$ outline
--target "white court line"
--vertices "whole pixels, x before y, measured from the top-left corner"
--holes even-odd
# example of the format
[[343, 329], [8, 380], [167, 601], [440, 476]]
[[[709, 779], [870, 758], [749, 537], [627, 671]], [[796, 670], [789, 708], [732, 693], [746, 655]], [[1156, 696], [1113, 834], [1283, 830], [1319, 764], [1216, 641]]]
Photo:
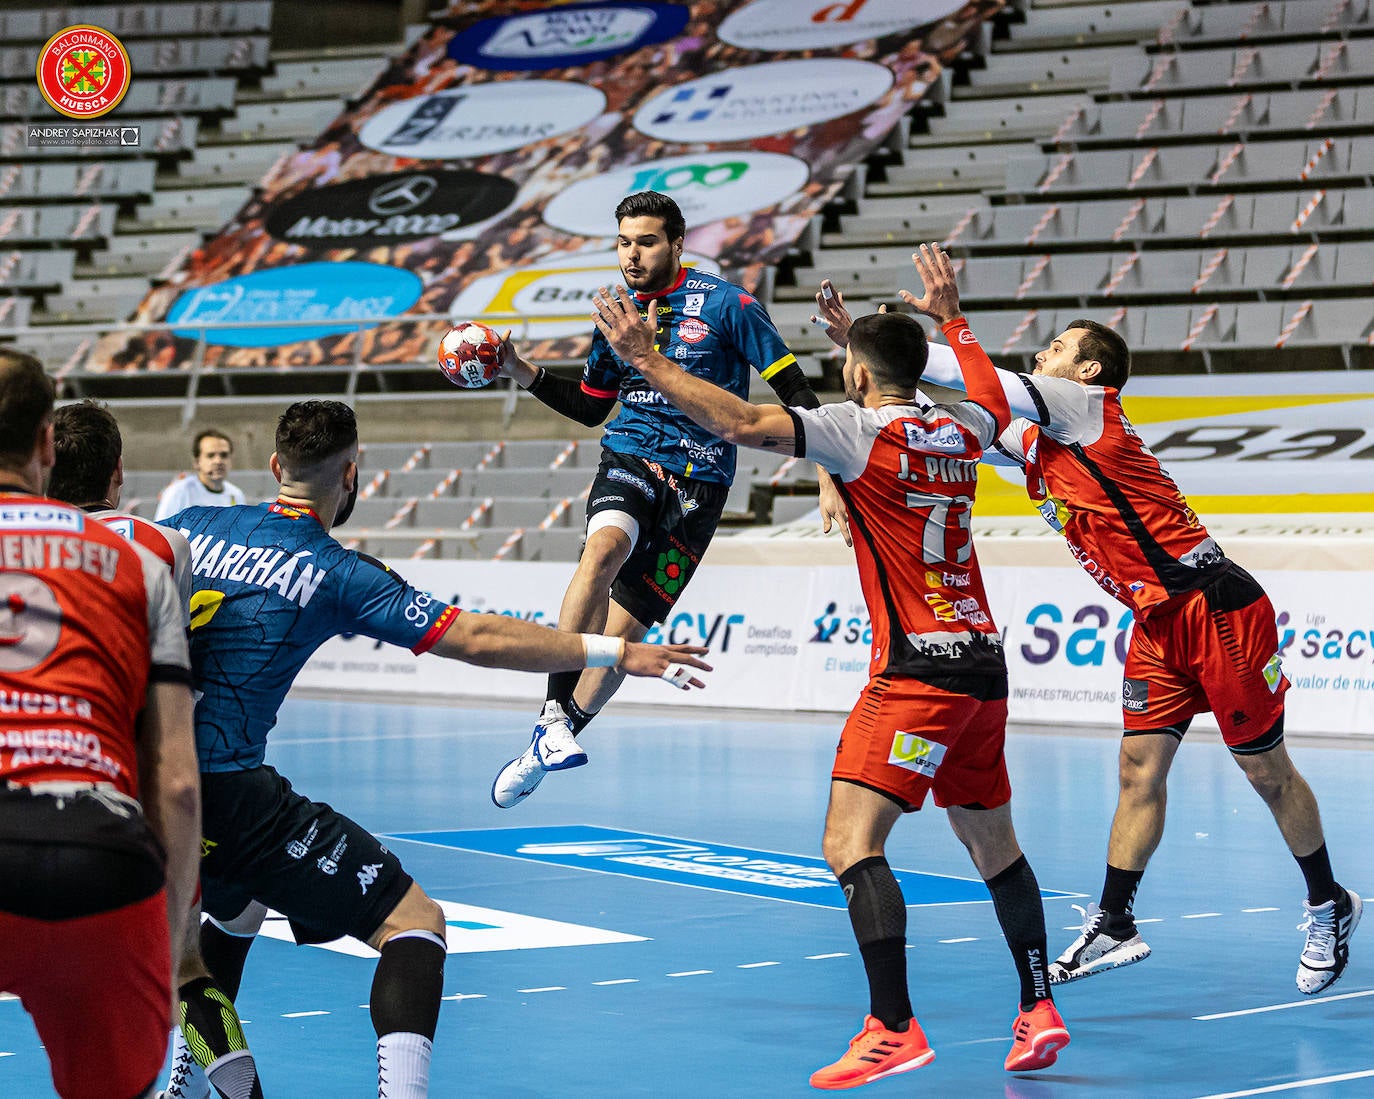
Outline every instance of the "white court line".
[[847, 957], [851, 955], [841, 952], [836, 953], [829, 953], [810, 956], [806, 956], [806, 960], [824, 960], [836, 958]]
[[5, 1051], [6, 1052], [0, 1052], [0, 1057], [8, 1057], [17, 1055], [13, 1052], [9, 1052]]
[[1374, 1077], [1374, 1069], [1323, 1077], [1312, 1078], [1247, 1090], [1222, 1093], [1201, 1097], [1198, 1099], [1241, 1099], [1247, 1097], [1293, 1090], [1309, 1087], [1364, 1078]]
[[516, 989], [518, 993], [527, 994], [541, 993], [566, 990], [566, 986], [549, 986], [545, 987]]
[[1374, 996], [1374, 989], [1308, 999], [1222, 1013], [1194, 1016], [1195, 1021], [1209, 1021], [1239, 1017], [1281, 1010], [1311, 1006], [1355, 998]]
[[944, 944], [952, 944], [979, 941], [974, 937], [963, 937], [959, 938], [955, 938], [938, 940], [939, 943]]
[[633, 983], [638, 983], [638, 979], [620, 979], [591, 982], [596, 986], [604, 986], [621, 985]]
[[1252, 908], [1245, 908], [1241, 910], [1244, 913], [1253, 913], [1276, 912], [1282, 910], [1276, 907], [1256, 907]]
[[1204, 913], [1185, 914], [1180, 916], [1181, 919], [1196, 919], [1220, 917], [1223, 913], [1215, 912], [1202, 912]]
[[1164, 922], [1163, 918], [1154, 917], [1156, 918], [1139, 918], [1134, 921], [1137, 925], [1144, 924], [1150, 924]]
[[693, 976], [698, 975], [710, 975], [713, 971], [708, 970], [697, 970], [693, 971], [687, 971], [670, 973], [665, 976], [672, 978]]
[[775, 961], [761, 961], [763, 962], [747, 963], [738, 965], [737, 968], [744, 969], [750, 969], [774, 966], [781, 964]]
[[[470, 999], [487, 998], [485, 994], [470, 994], [457, 993], [440, 998], [445, 1001], [460, 1001]], [[359, 1005], [362, 1006], [369, 1006], [367, 1005]]]
[[286, 1013], [282, 1014], [281, 1018], [293, 1019], [328, 1015], [331, 1012], [322, 1010], [313, 1010], [300, 1012]]

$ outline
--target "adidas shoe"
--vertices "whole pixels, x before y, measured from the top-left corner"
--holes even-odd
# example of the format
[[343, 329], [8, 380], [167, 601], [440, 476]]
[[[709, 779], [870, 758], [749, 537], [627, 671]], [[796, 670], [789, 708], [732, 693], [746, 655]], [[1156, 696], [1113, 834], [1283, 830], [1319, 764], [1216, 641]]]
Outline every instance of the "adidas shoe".
[[1339, 979], [1347, 965], [1349, 941], [1361, 917], [1363, 900], [1350, 890], [1343, 890], [1343, 897], [1314, 907], [1305, 903], [1306, 917], [1298, 929], [1307, 931], [1306, 943], [1300, 958], [1296, 978], [1297, 987], [1303, 994], [1312, 995], [1322, 991]]
[[810, 1084], [818, 1089], [836, 1090], [857, 1087], [879, 1079], [913, 1070], [933, 1061], [935, 1056], [917, 1022], [913, 1018], [905, 1032], [890, 1031], [877, 1018], [866, 1016], [863, 1029], [850, 1043], [848, 1052], [836, 1062], [816, 1071], [810, 1078]]
[[1152, 950], [1141, 937], [1132, 920], [1124, 936], [1106, 930], [1107, 915], [1094, 902], [1085, 910], [1080, 905], [1073, 906], [1085, 917], [1079, 936], [1048, 968], [1051, 984], [1067, 983], [1108, 969], [1134, 964], [1148, 957]]
[[1010, 1073], [1042, 1069], [1055, 1063], [1059, 1051], [1070, 1043], [1069, 1033], [1052, 1000], [1039, 1000], [1028, 1010], [1021, 1010], [1013, 1026], [1013, 1044], [1005, 1060], [1005, 1067]]
[[499, 808], [511, 808], [534, 792], [548, 771], [573, 768], [587, 763], [587, 755], [574, 738], [565, 714], [557, 702], [547, 701], [534, 728], [530, 744], [521, 755], [508, 762], [497, 775], [491, 791], [492, 802]]

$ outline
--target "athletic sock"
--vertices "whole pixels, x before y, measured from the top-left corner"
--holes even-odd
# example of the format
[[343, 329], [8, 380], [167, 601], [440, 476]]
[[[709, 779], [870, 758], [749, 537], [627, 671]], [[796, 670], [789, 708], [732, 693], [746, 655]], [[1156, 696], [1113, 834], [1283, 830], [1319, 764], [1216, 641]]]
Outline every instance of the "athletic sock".
[[429, 1066], [441, 999], [446, 948], [440, 936], [422, 929], [398, 933], [383, 945], [371, 990], [370, 1011], [377, 1037], [379, 1099], [424, 1099], [428, 1094]]
[[225, 1099], [263, 1099], [253, 1058], [248, 1049], [239, 1018], [231, 1000], [209, 978], [197, 978], [183, 984], [179, 990], [181, 1027], [188, 1047], [197, 1064], [203, 1068], [209, 1081]]
[[900, 887], [884, 856], [875, 856], [861, 860], [837, 876], [846, 896], [849, 916], [865, 967], [870, 990], [870, 1014], [891, 1030], [904, 1030], [913, 1015], [909, 997], [906, 956], [906, 906]]
[[1021, 855], [1016, 861], [986, 882], [992, 897], [997, 918], [1012, 954], [1020, 983], [1020, 1002], [1023, 1009], [1029, 1009], [1036, 1001], [1052, 999], [1047, 974], [1047, 937], [1043, 906], [1037, 881], [1025, 856]]
[[234, 935], [222, 929], [213, 920], [207, 919], [200, 926], [200, 950], [207, 969], [213, 976], [217, 985], [231, 1001], [236, 1000], [239, 990], [246, 960], [256, 935]]
[[200, 1065], [195, 1060], [179, 1025], [172, 1030], [171, 1041], [172, 1050], [170, 1079], [166, 1091], [167, 1099], [213, 1099], [211, 1084]]
[[580, 669], [567, 671], [549, 673], [546, 700], [558, 702], [566, 710], [582, 673]]
[[575, 700], [570, 698], [564, 708], [569, 720], [570, 726], [575, 737], [598, 715], [599, 711], [593, 711], [589, 712], [580, 707]]
[[378, 1099], [428, 1099], [429, 1070], [432, 1052], [432, 1041], [420, 1034], [396, 1032], [380, 1037], [377, 1042], [378, 1072]]
[[1105, 929], [1110, 933], [1130, 928], [1134, 926], [1133, 906], [1136, 893], [1144, 871], [1123, 870], [1108, 863], [1099, 907], [1108, 916]]
[[1306, 881], [1309, 904], [1314, 906], [1334, 900], [1340, 900], [1344, 892], [1334, 879], [1327, 846], [1324, 842], [1317, 850], [1306, 856], [1294, 856]]

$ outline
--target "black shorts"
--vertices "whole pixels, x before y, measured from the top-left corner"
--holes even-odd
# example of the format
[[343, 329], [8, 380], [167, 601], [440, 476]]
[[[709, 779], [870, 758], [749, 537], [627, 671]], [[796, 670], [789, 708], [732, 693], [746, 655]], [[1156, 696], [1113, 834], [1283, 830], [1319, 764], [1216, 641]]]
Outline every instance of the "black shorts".
[[254, 899], [286, 915], [298, 943], [318, 943], [349, 936], [366, 942], [406, 894], [412, 882], [398, 858], [362, 827], [325, 804], [313, 802], [292, 790], [291, 784], [273, 768], [265, 765], [246, 771], [202, 773], [202, 847], [201, 878], [204, 912], [222, 921], [234, 918]]
[[626, 512], [639, 523], [639, 539], [612, 584], [612, 598], [646, 627], [663, 622], [687, 585], [716, 530], [729, 488], [717, 482], [695, 481], [637, 457], [605, 450], [588, 498], [587, 517], [610, 510]]

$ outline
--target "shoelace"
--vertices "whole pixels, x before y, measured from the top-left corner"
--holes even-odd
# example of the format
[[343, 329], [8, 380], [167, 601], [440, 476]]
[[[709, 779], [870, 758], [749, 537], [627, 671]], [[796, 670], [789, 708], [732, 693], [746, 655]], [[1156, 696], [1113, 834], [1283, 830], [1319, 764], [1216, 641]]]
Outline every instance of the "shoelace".
[[1307, 941], [1303, 954], [1315, 953], [1319, 956], [1325, 956], [1333, 951], [1337, 932], [1337, 918], [1334, 905], [1329, 915], [1309, 910], [1297, 929], [1307, 931]]
[[1072, 907], [1079, 912], [1083, 920], [1079, 933], [1086, 935], [1090, 932], [1095, 930], [1105, 916], [1104, 912], [1094, 904], [1090, 904], [1087, 908], [1073, 903]]

